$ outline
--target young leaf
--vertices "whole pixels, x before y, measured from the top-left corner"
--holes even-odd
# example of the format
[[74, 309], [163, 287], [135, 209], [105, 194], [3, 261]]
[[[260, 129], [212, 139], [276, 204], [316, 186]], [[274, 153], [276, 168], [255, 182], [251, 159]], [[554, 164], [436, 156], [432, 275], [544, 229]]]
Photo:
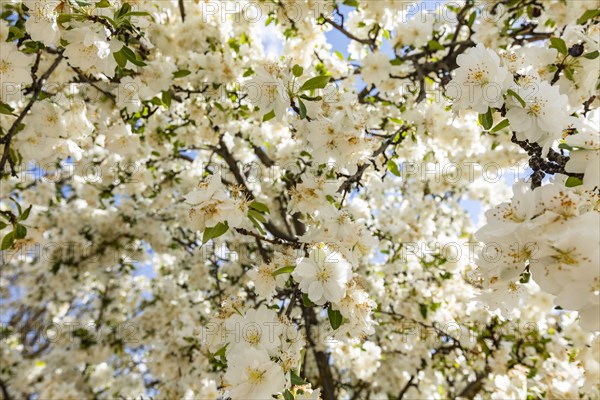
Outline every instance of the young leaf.
[[248, 216], [257, 220], [263, 223], [265, 223], [266, 222], [266, 218], [260, 213], [253, 209], [249, 209], [248, 212]]
[[0, 112], [1, 114], [12, 115], [14, 109], [7, 104], [0, 102]]
[[15, 229], [14, 234], [15, 239], [21, 239], [25, 238], [27, 234], [27, 230], [25, 226], [20, 224], [17, 224]]
[[433, 39], [428, 42], [428, 46], [429, 50], [434, 51], [440, 50], [444, 50], [444, 46], [440, 44], [437, 40], [436, 40]]
[[306, 307], [313, 307], [315, 304], [311, 301], [306, 293], [305, 292], [302, 296], [303, 305]]
[[125, 67], [127, 63], [127, 59], [124, 54], [120, 51], [113, 53], [113, 57], [114, 57], [116, 62], [119, 67], [123, 68]]
[[260, 212], [265, 213], [269, 213], [269, 208], [264, 204], [257, 201], [254, 201], [249, 204], [249, 207]]
[[479, 122], [483, 127], [486, 131], [491, 129], [493, 124], [493, 120], [491, 108], [488, 107], [487, 113], [483, 114], [479, 114], [479, 119], [478, 117]]
[[600, 16], [600, 9], [594, 9], [592, 10], [588, 10], [584, 12], [584, 13], [577, 21], [578, 24], [581, 25], [585, 24], [588, 20], [594, 18], [598, 16]]
[[213, 227], [207, 227], [204, 232], [203, 234], [202, 243], [206, 243], [210, 240], [218, 237], [226, 233], [229, 228], [227, 222], [223, 223], [219, 223]]
[[270, 120], [274, 118], [275, 118], [275, 114], [274, 110], [271, 110], [271, 111], [264, 115], [262, 121], [265, 122]]
[[392, 160], [388, 160], [387, 165], [388, 170], [393, 174], [396, 176], [400, 177], [401, 175], [400, 170], [399, 172], [398, 165]]
[[162, 101], [164, 105], [166, 105], [167, 108], [169, 108], [171, 104], [171, 95], [169, 90], [167, 90], [162, 92]]
[[565, 182], [565, 186], [571, 188], [569, 187], [574, 187], [579, 186], [583, 184], [583, 182], [580, 178], [571, 176], [570, 178], [569, 176]]
[[307, 112], [307, 110], [305, 104], [301, 101], [303, 100], [298, 99], [299, 107], [299, 115], [301, 119], [302, 119], [306, 118]]
[[304, 68], [297, 64], [295, 64], [292, 68], [292, 72], [295, 77], [299, 77], [303, 74]]
[[273, 272], [272, 271], [272, 276], [275, 276], [288, 273], [292, 273], [294, 271], [295, 267], [296, 266], [285, 266]]
[[294, 371], [290, 371], [291, 384], [295, 386], [301, 386], [306, 385], [309, 383], [297, 375]]
[[29, 216], [31, 209], [32, 209], [32, 205], [31, 205], [21, 214], [20, 214], [18, 219], [19, 221], [23, 221], [27, 219]]
[[283, 393], [283, 396], [284, 400], [294, 400], [294, 395], [288, 390], [290, 389], [286, 389]]
[[508, 119], [504, 119], [491, 129], [490, 132], [493, 133], [497, 132], [509, 126], [509, 122]]
[[254, 227], [256, 227], [259, 232], [264, 235], [266, 234], [266, 232], [261, 225], [252, 215], [248, 214], [248, 216]]
[[185, 70], [179, 70], [174, 72], [173, 74], [173, 78], [179, 78], [184, 77], [192, 73], [188, 70], [183, 69]]
[[517, 93], [511, 89], [507, 89], [507, 94], [511, 96], [517, 100], [524, 109], [526, 107], [526, 103], [525, 102], [518, 93]]
[[0, 250], [6, 250], [13, 246], [12, 245], [14, 241], [14, 231], [11, 232], [9, 232], [3, 239], [0, 248]]
[[551, 45], [548, 47], [557, 49], [557, 50], [560, 54], [567, 55], [568, 51], [566, 44], [563, 39], [554, 37], [551, 37], [550, 39]]
[[305, 82], [301, 87], [300, 90], [303, 91], [308, 90], [321, 89], [325, 87], [329, 82], [331, 78], [332, 77], [328, 76], [322, 75], [323, 76], [318, 76], [310, 79]]
[[331, 326], [334, 330], [339, 328], [342, 324], [343, 318], [339, 310], [333, 310], [330, 306], [327, 310], [327, 312], [330, 323]]

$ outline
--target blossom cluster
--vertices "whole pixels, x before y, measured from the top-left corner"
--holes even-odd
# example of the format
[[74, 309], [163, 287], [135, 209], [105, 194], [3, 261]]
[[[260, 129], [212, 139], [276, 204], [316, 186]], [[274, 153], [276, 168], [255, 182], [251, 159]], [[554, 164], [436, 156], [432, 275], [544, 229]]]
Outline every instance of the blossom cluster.
[[[1, 394], [7, 398], [73, 399], [220, 398], [226, 399], [449, 398], [600, 398], [599, 274], [600, 210], [599, 56], [600, 8], [598, 1], [504, 0], [428, 2], [338, 0], [224, 1], [127, 0], [7, 0], [0, 11], [0, 208]], [[504, 180], [489, 180], [485, 166], [493, 164], [505, 178], [516, 166], [527, 176], [511, 190]], [[480, 241], [485, 253], [474, 259], [456, 250]], [[71, 327], [65, 340], [53, 340], [44, 327]], [[469, 172], [441, 180], [437, 172], [468, 165]]]

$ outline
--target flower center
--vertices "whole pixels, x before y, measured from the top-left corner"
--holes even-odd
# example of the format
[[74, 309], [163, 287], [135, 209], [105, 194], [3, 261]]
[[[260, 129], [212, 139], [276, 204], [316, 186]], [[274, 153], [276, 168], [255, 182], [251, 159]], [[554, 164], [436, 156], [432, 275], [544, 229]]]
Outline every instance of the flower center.
[[0, 61], [0, 73], [6, 73], [10, 70], [11, 66], [11, 63], [5, 60], [1, 60], [3, 61]]
[[330, 278], [331, 274], [328, 268], [324, 268], [318, 272], [316, 276], [318, 281], [323, 283], [327, 281]]
[[471, 83], [472, 82], [476, 83], [480, 85], [484, 85], [488, 83], [489, 82], [487, 78], [487, 71], [478, 66], [477, 68], [473, 69], [469, 69], [468, 79]]
[[264, 378], [265, 371], [260, 371], [262, 370], [249, 368], [247, 369], [248, 377], [248, 381], [252, 384], [257, 384], [261, 383]]
[[545, 115], [545, 111], [544, 113], [543, 110], [544, 105], [547, 101], [537, 98], [535, 98], [534, 103], [530, 105], [528, 113], [530, 115], [536, 116], [541, 115], [539, 114]]
[[261, 335], [258, 329], [253, 329], [247, 333], [246, 337], [246, 341], [251, 344], [255, 345], [259, 343], [261, 338]]

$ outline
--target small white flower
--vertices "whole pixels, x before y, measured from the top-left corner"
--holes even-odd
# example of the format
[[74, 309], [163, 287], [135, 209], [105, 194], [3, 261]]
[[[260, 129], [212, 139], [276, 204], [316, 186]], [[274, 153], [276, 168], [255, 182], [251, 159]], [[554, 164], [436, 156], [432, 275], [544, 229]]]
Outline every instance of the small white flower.
[[454, 108], [462, 110], [471, 109], [481, 114], [487, 112], [488, 107], [497, 108], [501, 107], [504, 102], [503, 95], [510, 87], [512, 83], [512, 77], [507, 68], [500, 65], [500, 58], [493, 50], [487, 49], [481, 44], [476, 47], [472, 48], [457, 57], [457, 63], [459, 67], [455, 72], [455, 76], [448, 88], [447, 94], [455, 100]]
[[379, 85], [383, 81], [389, 78], [389, 75], [391, 71], [391, 67], [389, 56], [378, 51], [373, 53], [369, 53], [362, 62], [361, 73], [363, 80], [368, 84], [372, 84]]
[[285, 266], [272, 263], [267, 264], [263, 263], [256, 268], [248, 272], [248, 276], [254, 281], [255, 291], [259, 297], [270, 301], [278, 286], [283, 286], [289, 274], [280, 274], [276, 276], [272, 275], [276, 270]]
[[352, 270], [351, 266], [339, 253], [331, 251], [326, 247], [312, 250], [307, 257], [302, 258], [292, 274], [293, 278], [297, 281], [302, 292], [308, 294], [309, 299], [317, 305], [322, 305], [328, 302], [337, 303], [342, 300], [346, 294], [346, 285], [350, 279], [352, 274]]
[[250, 347], [235, 353], [228, 360], [228, 367], [224, 378], [228, 386], [228, 390], [229, 394], [233, 400], [240, 399], [269, 399], [274, 394], [282, 392], [286, 387], [286, 381], [284, 373], [281, 367], [270, 359], [267, 352]]
[[280, 336], [283, 330], [283, 326], [278, 319], [276, 312], [263, 306], [258, 309], [250, 309], [242, 316], [236, 313], [225, 321], [225, 327], [227, 331], [229, 344], [227, 348], [227, 353], [230, 354], [242, 353], [249, 348], [255, 348], [268, 353], [273, 356], [281, 342]]
[[31, 75], [31, 66], [33, 62], [33, 58], [20, 52], [15, 45], [8, 43], [0, 43], [0, 73], [2, 76], [2, 90], [10, 84], [21, 85], [25, 85], [32, 82]]
[[508, 109], [506, 116], [510, 122], [510, 126], [518, 133], [517, 137], [522, 140], [526, 139], [532, 142], [536, 142], [545, 147], [549, 147], [553, 141], [561, 137], [563, 130], [567, 128], [572, 121], [567, 111], [568, 105], [568, 97], [560, 93], [558, 88], [544, 81], [532, 82], [528, 87], [535, 90], [533, 91], [518, 86], [516, 90], [525, 103], [525, 108], [518, 102], [508, 102], [513, 105]]

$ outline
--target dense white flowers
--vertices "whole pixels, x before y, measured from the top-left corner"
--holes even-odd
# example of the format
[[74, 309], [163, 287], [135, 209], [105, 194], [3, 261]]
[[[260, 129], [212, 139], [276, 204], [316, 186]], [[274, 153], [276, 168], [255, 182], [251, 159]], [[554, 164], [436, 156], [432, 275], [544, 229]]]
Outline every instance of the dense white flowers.
[[520, 297], [526, 293], [521, 285], [531, 277], [545, 291], [557, 296], [555, 302], [562, 307], [579, 311], [585, 328], [591, 330], [600, 330], [600, 282], [597, 269], [600, 262], [600, 231], [596, 228], [600, 222], [600, 213], [597, 207], [599, 199], [597, 193], [570, 189], [555, 183], [542, 186], [532, 191], [522, 182], [514, 186], [515, 193], [511, 202], [502, 204], [487, 212], [487, 224], [477, 232], [476, 237], [483, 242], [494, 244], [492, 250], [480, 255], [479, 261], [488, 288]]
[[249, 399], [426, 398], [599, 398], [600, 356], [600, 135], [598, 131], [600, 23], [597, 2], [531, 1], [438, 2], [301, 0], [273, 2], [149, 1], [26, 1], [3, 1], [0, 17], [0, 300], [2, 304], [0, 390], [5, 398]]

